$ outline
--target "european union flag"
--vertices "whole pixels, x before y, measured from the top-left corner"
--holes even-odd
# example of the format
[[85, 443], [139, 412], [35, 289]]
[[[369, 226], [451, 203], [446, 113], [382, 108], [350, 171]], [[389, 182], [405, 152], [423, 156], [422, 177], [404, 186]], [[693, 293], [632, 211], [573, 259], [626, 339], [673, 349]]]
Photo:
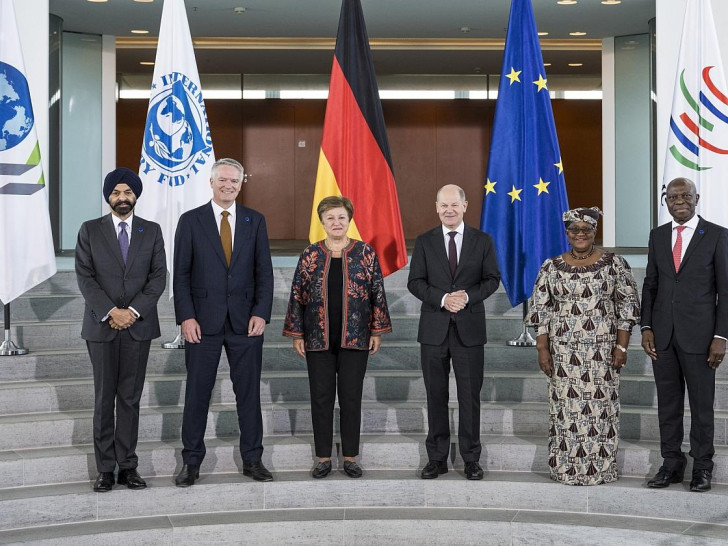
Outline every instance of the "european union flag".
[[568, 245], [561, 214], [568, 209], [562, 164], [538, 36], [530, 0], [512, 0], [492, 135], [480, 229], [494, 237], [503, 283], [511, 303], [514, 307], [530, 297], [540, 265], [547, 258], [564, 252]]

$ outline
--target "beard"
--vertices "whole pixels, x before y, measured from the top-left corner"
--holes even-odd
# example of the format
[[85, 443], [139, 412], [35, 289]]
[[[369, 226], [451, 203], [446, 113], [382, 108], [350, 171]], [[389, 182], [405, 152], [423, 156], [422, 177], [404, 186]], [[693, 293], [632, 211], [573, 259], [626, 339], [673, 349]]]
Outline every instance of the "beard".
[[118, 215], [124, 216], [130, 213], [133, 209], [135, 205], [135, 202], [128, 201], [124, 200], [121, 200], [114, 203], [111, 207]]

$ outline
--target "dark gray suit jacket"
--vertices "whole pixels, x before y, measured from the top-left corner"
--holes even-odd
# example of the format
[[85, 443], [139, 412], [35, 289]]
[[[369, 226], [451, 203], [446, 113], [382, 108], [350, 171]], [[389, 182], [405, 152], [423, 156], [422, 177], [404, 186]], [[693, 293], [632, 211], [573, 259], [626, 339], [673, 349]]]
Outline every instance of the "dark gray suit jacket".
[[675, 273], [672, 254], [672, 227], [671, 222], [653, 229], [650, 234], [648, 260], [642, 294], [641, 325], [651, 327], [654, 333], [656, 349], [662, 350], [666, 349], [674, 332], [677, 342], [683, 350], [695, 354], [708, 353], [714, 334], [728, 338], [728, 230], [701, 218], [681, 262], [679, 271]]
[[235, 234], [230, 268], [227, 265], [212, 205], [208, 203], [183, 214], [180, 218], [175, 236], [174, 275], [173, 283], [176, 320], [179, 325], [188, 318], [195, 318], [200, 325], [203, 334], [216, 334], [223, 328], [225, 320], [229, 314], [233, 330], [238, 334], [247, 334], [250, 316], [257, 316], [270, 322], [273, 293], [273, 272], [265, 219], [260, 213], [238, 204], [236, 206]]
[[126, 266], [123, 260], [110, 213], [102, 217], [83, 223], [79, 231], [75, 255], [75, 266], [78, 284], [85, 301], [85, 310], [82, 327], [82, 338], [93, 342], [105, 342], [113, 340], [119, 332], [110, 327], [108, 321], [101, 321], [113, 307], [124, 308], [132, 307], [141, 315], [128, 330], [134, 340], [150, 340], [160, 336], [157, 303], [166, 286], [166, 263], [163, 236], [159, 225], [134, 215], [131, 227], [132, 232]]
[[465, 225], [461, 253], [454, 278], [451, 274], [441, 225], [419, 236], [416, 241], [410, 265], [408, 288], [412, 294], [422, 301], [418, 338], [419, 343], [439, 346], [447, 336], [451, 313], [440, 306], [444, 295], [453, 291], [466, 290], [469, 300], [465, 309], [456, 314], [457, 329], [461, 340], [465, 346], [481, 345], [487, 342], [484, 300], [498, 289], [500, 276], [494, 244], [490, 235]]

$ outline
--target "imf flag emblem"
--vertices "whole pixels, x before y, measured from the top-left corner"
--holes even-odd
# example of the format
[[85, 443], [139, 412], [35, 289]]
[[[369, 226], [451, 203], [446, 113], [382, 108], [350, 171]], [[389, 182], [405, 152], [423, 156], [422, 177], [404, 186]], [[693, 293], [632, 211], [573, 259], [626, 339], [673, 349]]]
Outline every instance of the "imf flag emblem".
[[153, 86], [145, 129], [141, 163], [141, 169], [144, 174], [151, 174], [157, 182], [171, 186], [181, 186], [193, 175], [200, 171], [209, 159], [212, 148], [212, 143], [207, 116], [201, 91], [198, 86], [183, 74], [174, 72], [161, 77]]

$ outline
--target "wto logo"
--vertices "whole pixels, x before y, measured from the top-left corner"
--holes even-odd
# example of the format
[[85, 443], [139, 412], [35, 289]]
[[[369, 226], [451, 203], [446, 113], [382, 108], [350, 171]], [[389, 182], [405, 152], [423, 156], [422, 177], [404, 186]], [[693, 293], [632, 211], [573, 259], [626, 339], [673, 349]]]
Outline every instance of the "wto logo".
[[163, 76], [153, 84], [143, 142], [141, 162], [141, 171], [159, 183], [171, 186], [182, 186], [190, 177], [195, 175], [204, 168], [210, 157], [212, 144], [208, 121], [201, 90], [198, 85], [183, 74], [175, 72]]
[[701, 75], [705, 87], [698, 90], [698, 97], [693, 96], [685, 81], [685, 69], [680, 73], [680, 89], [682, 96], [684, 110], [678, 117], [674, 111], [670, 119], [670, 129], [674, 137], [682, 146], [682, 151], [674, 143], [669, 149], [670, 153], [676, 161], [685, 167], [698, 172], [713, 168], [700, 163], [700, 159], [708, 158], [712, 154], [727, 155], [728, 151], [725, 147], [728, 143], [728, 116], [725, 112], [728, 108], [728, 97], [715, 84], [711, 78], [710, 71], [715, 67], [707, 66], [702, 69]]

